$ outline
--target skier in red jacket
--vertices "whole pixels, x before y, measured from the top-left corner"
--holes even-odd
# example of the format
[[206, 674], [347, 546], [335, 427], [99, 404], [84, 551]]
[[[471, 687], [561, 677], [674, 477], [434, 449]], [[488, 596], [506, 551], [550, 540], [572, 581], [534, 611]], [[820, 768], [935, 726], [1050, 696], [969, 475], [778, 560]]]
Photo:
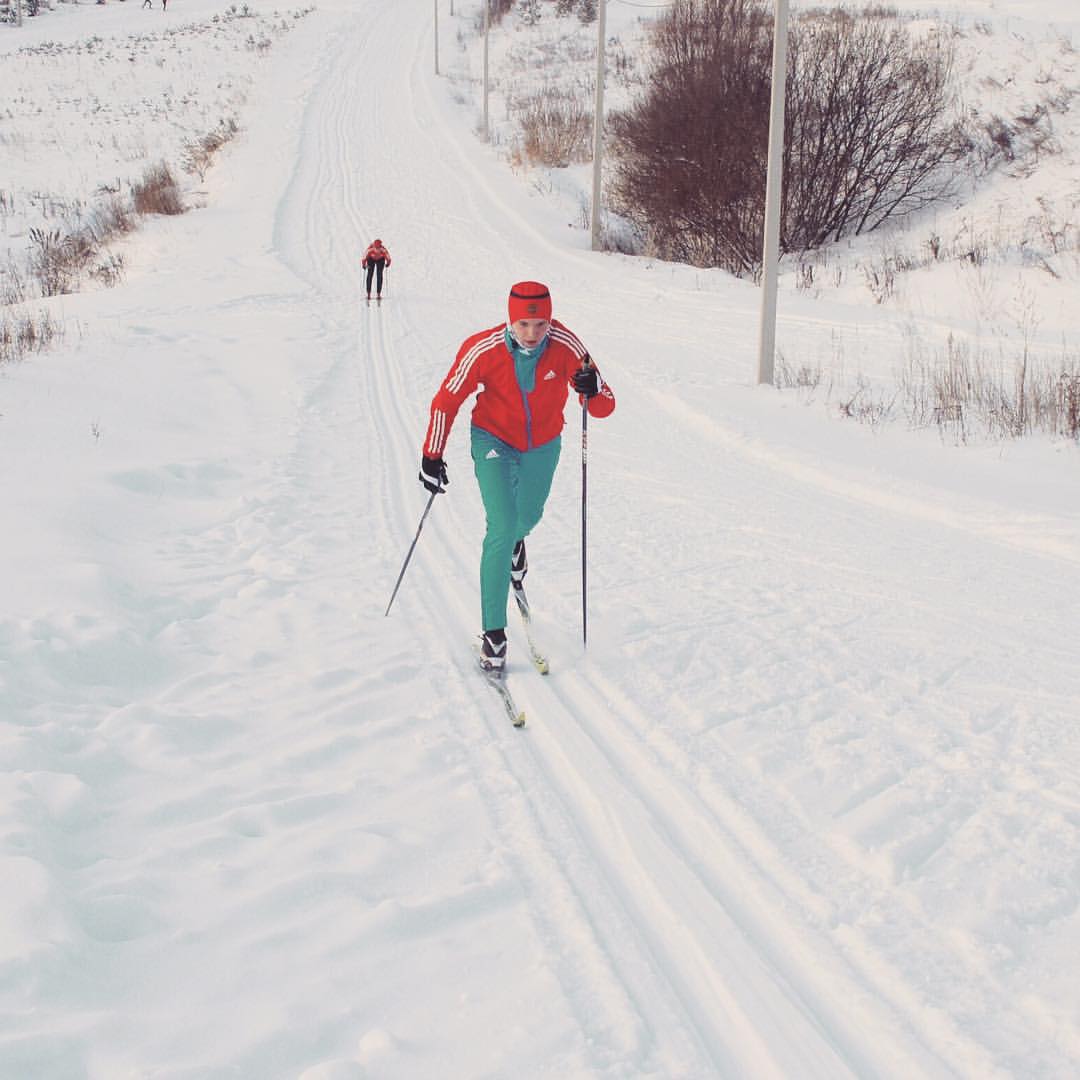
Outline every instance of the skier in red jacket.
[[423, 447], [419, 479], [430, 492], [441, 492], [449, 480], [443, 454], [456, 415], [466, 399], [479, 389], [472, 414], [471, 451], [487, 521], [480, 566], [482, 621], [481, 666], [492, 674], [502, 673], [506, 658], [506, 609], [510, 585], [526, 612], [523, 584], [527, 563], [524, 540], [541, 518], [560, 453], [565, 404], [572, 387], [593, 417], [606, 417], [615, 409], [615, 399], [578, 337], [552, 315], [552, 302], [547, 286], [529, 280], [514, 285], [509, 294], [507, 322], [467, 337], [431, 404], [429, 424]]
[[362, 269], [366, 269], [366, 291], [367, 299], [371, 300], [371, 293], [373, 276], [377, 271], [376, 284], [376, 299], [381, 300], [384, 269], [391, 266], [391, 258], [389, 252], [383, 245], [381, 239], [376, 238], [367, 249], [362, 259], [361, 264]]

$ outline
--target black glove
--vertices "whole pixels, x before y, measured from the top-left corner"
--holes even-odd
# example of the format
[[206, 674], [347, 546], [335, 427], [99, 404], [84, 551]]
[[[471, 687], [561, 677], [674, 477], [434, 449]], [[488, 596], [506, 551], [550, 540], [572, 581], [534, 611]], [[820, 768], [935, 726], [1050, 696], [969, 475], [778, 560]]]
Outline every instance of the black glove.
[[446, 465], [443, 459], [423, 456], [421, 460], [419, 479], [427, 490], [434, 493], [440, 493], [449, 482]]
[[572, 379], [572, 385], [578, 393], [589, 399], [598, 394], [600, 387], [600, 380], [595, 367], [590, 365], [576, 371]]

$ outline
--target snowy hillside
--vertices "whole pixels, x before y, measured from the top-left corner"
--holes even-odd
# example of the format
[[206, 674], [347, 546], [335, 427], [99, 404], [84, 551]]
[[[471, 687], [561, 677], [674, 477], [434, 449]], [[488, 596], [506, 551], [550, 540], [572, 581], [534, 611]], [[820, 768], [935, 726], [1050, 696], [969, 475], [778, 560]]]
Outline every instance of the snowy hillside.
[[[759, 291], [721, 273], [592, 252], [567, 200], [475, 139], [475, 109], [451, 75], [434, 76], [429, 0], [326, 0], [302, 16], [253, 3], [269, 45], [247, 49], [219, 0], [173, 0], [166, 12], [129, 3], [64, 5], [19, 32], [0, 26], [0, 101], [43, 100], [62, 77], [70, 106], [21, 129], [13, 103], [0, 116], [0, 189], [21, 215], [27, 187], [73, 199], [103, 176], [132, 175], [232, 110], [240, 129], [202, 181], [185, 180], [200, 210], [146, 221], [122, 242], [123, 282], [33, 302], [65, 328], [55, 348], [0, 366], [4, 525], [0, 544], [0, 1077], [480, 1078], [485, 1077], [1074, 1077], [1080, 1066], [1080, 674], [1074, 638], [1080, 595], [1080, 493], [1076, 445], [1047, 438], [958, 444], [935, 431], [848, 423], [797, 395], [754, 385]], [[530, 721], [516, 732], [471, 667], [483, 518], [461, 416], [447, 452], [451, 485], [432, 510], [390, 617], [382, 613], [427, 499], [415, 476], [430, 399], [465, 335], [502, 320], [509, 283], [534, 277], [550, 283], [557, 315], [587, 342], [619, 400], [613, 416], [589, 425], [589, 649], [582, 650], [580, 615], [580, 418], [568, 408], [562, 460], [544, 520], [530, 539], [530, 590], [552, 674], [532, 672], [518, 625], [510, 625], [510, 682]], [[958, 268], [911, 276], [904, 297], [881, 303], [865, 288], [782, 286], [779, 341], [787, 354], [882, 374], [907, 342], [977, 331]], [[1071, 3], [971, 2], [949, 9], [994, 26], [990, 41], [1080, 40]], [[1076, 350], [1077, 323], [1060, 278], [1029, 266], [1048, 291], [1031, 347]], [[359, 254], [376, 235], [393, 253], [385, 303], [371, 309], [360, 299]], [[1003, 173], [972, 208], [1020, 229], [1024, 188]], [[1071, 112], [1059, 118], [1063, 151], [1028, 179], [1068, 197]], [[0, 251], [21, 249], [30, 220], [3, 212]], [[443, 8], [440, 35], [448, 67], [459, 29]], [[1060, 85], [1076, 84], [1070, 53], [1061, 48]], [[96, 113], [83, 107], [95, 85], [111, 88]], [[145, 104], [164, 94], [177, 106], [171, 118]], [[1012, 264], [992, 285], [1009, 304]], [[150, 17], [180, 36], [146, 39]]]

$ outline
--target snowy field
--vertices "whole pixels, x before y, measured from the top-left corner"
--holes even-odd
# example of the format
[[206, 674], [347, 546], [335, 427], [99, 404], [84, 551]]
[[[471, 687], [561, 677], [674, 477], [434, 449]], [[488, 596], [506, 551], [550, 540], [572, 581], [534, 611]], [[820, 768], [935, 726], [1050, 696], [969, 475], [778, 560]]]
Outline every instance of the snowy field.
[[[66, 328], [58, 347], [0, 367], [0, 1078], [603, 1078], [1074, 1077], [1080, 1073], [1080, 487], [1078, 446], [1049, 438], [957, 445], [933, 431], [843, 422], [821, 404], [755, 384], [759, 290], [720, 273], [592, 252], [573, 208], [475, 139], [476, 108], [433, 70], [431, 0], [323, 0], [307, 14], [250, 3], [269, 45], [248, 48], [221, 0], [173, 0], [168, 9], [69, 4], [0, 38], [0, 192], [47, 191], [64, 198], [141, 170], [231, 110], [242, 129], [191, 195], [202, 209], [148, 222], [123, 242], [124, 283], [37, 302]], [[390, 618], [385, 605], [427, 498], [415, 477], [429, 401], [463, 337], [502, 319], [508, 284], [533, 276], [551, 284], [556, 314], [587, 342], [619, 399], [614, 416], [589, 425], [589, 648], [580, 646], [580, 421], [571, 407], [554, 492], [529, 548], [536, 629], [553, 662], [546, 680], [529, 668], [519, 627], [510, 625], [511, 684], [530, 721], [516, 732], [469, 664], [479, 621], [477, 566], [483, 524], [462, 415], [448, 452], [451, 486], [432, 511]], [[908, 282], [905, 303], [878, 304], [866, 289], [780, 290], [780, 349], [875, 373], [909, 340], [980, 331], [959, 278], [942, 269], [930, 288]], [[942, 4], [942, 10], [1016, 36], [1017, 71], [1031, 41], [1080, 41], [1073, 0]], [[1064, 267], [1046, 279], [1031, 348], [1076, 350], [1080, 324]], [[385, 303], [370, 310], [360, 299], [359, 256], [376, 235], [394, 256]], [[1010, 228], [1035, 211], [1008, 176], [978, 206], [1017, 205]], [[1042, 188], [1065, 206], [1076, 176], [1052, 160]], [[0, 256], [22, 248], [27, 221], [4, 214]], [[91, 57], [56, 65], [53, 50], [97, 38]], [[449, 70], [459, 29], [443, 7], [440, 38]], [[34, 128], [14, 103], [29, 95], [43, 103]], [[1059, 82], [1075, 81], [1074, 55], [1062, 46]], [[71, 108], [48, 109], [57, 79]], [[81, 102], [99, 97], [100, 132]], [[1002, 278], [1003, 308], [1020, 286]]]

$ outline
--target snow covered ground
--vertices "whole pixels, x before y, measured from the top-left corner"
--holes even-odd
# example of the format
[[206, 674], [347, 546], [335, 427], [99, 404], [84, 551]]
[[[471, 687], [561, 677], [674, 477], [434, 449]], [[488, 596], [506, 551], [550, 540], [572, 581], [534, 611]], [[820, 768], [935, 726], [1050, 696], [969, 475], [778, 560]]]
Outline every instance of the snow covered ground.
[[[43, 302], [67, 329], [61, 347], [0, 368], [0, 883], [0, 1076], [14, 1078], [817, 1077], [1075, 1077], [1080, 1065], [1080, 663], [1080, 491], [1076, 445], [1046, 439], [954, 446], [933, 433], [841, 422], [794, 396], [754, 385], [759, 291], [722, 274], [591, 252], [561, 206], [472, 137], [475, 116], [433, 72], [429, 0], [323, 0], [264, 51], [191, 46], [168, 87], [190, 81], [192, 132], [234, 92], [241, 130], [204, 182], [204, 210], [147, 224], [124, 243], [125, 283]], [[536, 676], [511, 625], [511, 682], [531, 721], [515, 732], [470, 667], [482, 517], [461, 422], [448, 452], [451, 488], [434, 506], [390, 618], [382, 613], [427, 498], [414, 477], [430, 398], [464, 335], [502, 319], [508, 284], [530, 276], [550, 283], [558, 315], [588, 343], [619, 398], [614, 416], [589, 426], [589, 650], [580, 646], [580, 438], [573, 408], [548, 513], [530, 541], [530, 590], [553, 673]], [[846, 363], [869, 368], [907, 332], [935, 334], [945, 305], [920, 318], [860, 296], [781, 292], [781, 348], [829, 358], [842, 334]], [[225, 9], [219, 0], [174, 0], [166, 14], [128, 4], [63, 6], [20, 32], [0, 27], [0, 100], [37, 69], [13, 55], [26, 41], [125, 40], [149, 20], [202, 21]], [[377, 234], [393, 254], [386, 302], [371, 310], [359, 300], [359, 253]], [[1054, 20], [1077, 40], [1069, 3], [971, 3], [951, 7], [997, 19]], [[42, 190], [96, 174], [88, 138], [38, 179]], [[1065, 306], [1039, 333], [1077, 343]], [[145, 120], [147, 154], [178, 135]], [[127, 52], [100, 65], [119, 88]], [[7, 141], [0, 190], [14, 188]]]

